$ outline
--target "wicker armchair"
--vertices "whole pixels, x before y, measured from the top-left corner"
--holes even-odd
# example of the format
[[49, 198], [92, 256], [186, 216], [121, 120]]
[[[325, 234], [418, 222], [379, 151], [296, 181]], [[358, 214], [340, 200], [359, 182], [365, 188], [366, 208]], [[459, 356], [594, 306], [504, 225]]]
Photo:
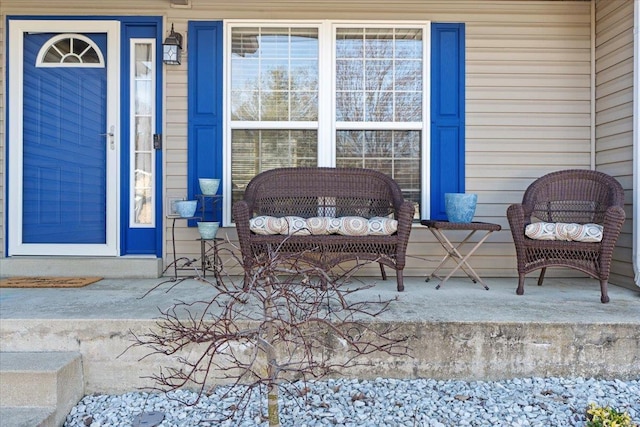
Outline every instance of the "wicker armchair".
[[[625, 219], [623, 190], [619, 182], [611, 176], [600, 172], [588, 170], [564, 170], [548, 174], [537, 179], [526, 190], [521, 204], [513, 204], [508, 208], [507, 213], [516, 251], [519, 280], [516, 293], [521, 296], [524, 292], [524, 282], [526, 274], [538, 269], [542, 269], [538, 281], [538, 286], [542, 284], [547, 267], [567, 267], [581, 271], [600, 281], [602, 303], [608, 302], [607, 286], [614, 247]], [[556, 240], [535, 240], [525, 236], [525, 226], [537, 220], [546, 222], [587, 223], [596, 223], [604, 226], [602, 242], [596, 243]]]

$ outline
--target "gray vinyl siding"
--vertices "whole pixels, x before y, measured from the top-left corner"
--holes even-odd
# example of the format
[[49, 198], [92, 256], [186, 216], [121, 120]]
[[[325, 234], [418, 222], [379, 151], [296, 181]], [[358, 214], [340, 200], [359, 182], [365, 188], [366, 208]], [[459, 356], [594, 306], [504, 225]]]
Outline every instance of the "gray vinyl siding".
[[[466, 26], [466, 191], [479, 193], [479, 204], [474, 220], [499, 223], [504, 230], [493, 234], [470, 262], [482, 277], [516, 277], [514, 249], [505, 213], [509, 204], [520, 201], [527, 186], [536, 178], [548, 172], [566, 168], [591, 168], [592, 118], [591, 32], [592, 28], [591, 2], [551, 0], [531, 1], [426, 0], [422, 1], [355, 0], [325, 1], [308, 0], [252, 1], [191, 0], [188, 7], [171, 6], [169, 0], [107, 0], [86, 6], [87, 1], [1, 0], [0, 11], [3, 22], [7, 14], [100, 15], [161, 15], [187, 38], [182, 66], [165, 66], [165, 110], [164, 183], [166, 196], [186, 195], [187, 151], [187, 77], [188, 43], [187, 24], [189, 20], [263, 19], [426, 20], [437, 22], [464, 22]], [[443, 250], [426, 228], [417, 225], [412, 231], [406, 275], [415, 276], [425, 275], [443, 258]], [[180, 220], [176, 224], [176, 251], [193, 258], [199, 254], [199, 243], [195, 241], [198, 232]], [[632, 242], [626, 236], [628, 248], [617, 253], [617, 266], [627, 273]], [[165, 224], [166, 260], [171, 261], [171, 221]], [[603, 150], [597, 153], [600, 168], [605, 168], [603, 159], [612, 157]], [[235, 239], [235, 230], [227, 228], [219, 232]], [[574, 272], [557, 270], [548, 274], [575, 276]], [[612, 113], [627, 104], [620, 102], [610, 106]], [[630, 138], [627, 147], [620, 143], [612, 150], [630, 150]], [[617, 27], [618, 20], [603, 21], [603, 25]], [[0, 151], [4, 153], [4, 144], [0, 133]], [[603, 28], [598, 37], [612, 33]], [[623, 7], [631, 17], [632, 1], [629, 7]]]
[[627, 219], [615, 250], [610, 282], [634, 288], [632, 255], [633, 237], [632, 229], [633, 213], [632, 205], [633, 199], [633, 22], [634, 2], [623, 0], [598, 0], [595, 5], [596, 11], [595, 67], [596, 73], [596, 100], [595, 104], [596, 142], [595, 156], [597, 169], [616, 177], [625, 189], [625, 208]]

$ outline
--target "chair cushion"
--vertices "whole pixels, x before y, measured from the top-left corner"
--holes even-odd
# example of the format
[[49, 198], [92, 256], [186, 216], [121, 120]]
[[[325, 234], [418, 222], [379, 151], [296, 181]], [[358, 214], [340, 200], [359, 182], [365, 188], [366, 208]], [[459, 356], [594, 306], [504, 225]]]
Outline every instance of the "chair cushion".
[[249, 223], [251, 231], [257, 234], [264, 235], [268, 235], [283, 234], [284, 228], [282, 218], [269, 216], [256, 216], [258, 217], [251, 218]]
[[398, 225], [398, 221], [394, 219], [385, 217], [371, 217], [368, 222], [368, 235], [389, 235], [393, 234], [397, 231]]
[[286, 216], [282, 218], [284, 226], [281, 234], [285, 234], [306, 235], [310, 235], [311, 233], [307, 225], [306, 219], [301, 217], [295, 216]]
[[591, 242], [600, 242], [603, 237], [603, 226], [598, 224], [588, 223], [589, 224], [563, 223], [536, 222], [526, 226], [525, 235], [531, 239], [542, 240], [559, 240], [568, 241]]
[[327, 217], [317, 217], [305, 218], [294, 216], [279, 217], [265, 216], [259, 216], [250, 219], [250, 229], [253, 233], [264, 235], [286, 234], [307, 235], [322, 235], [339, 234], [348, 236], [385, 235], [391, 235], [397, 232], [398, 224], [397, 220], [391, 218], [381, 217], [373, 217], [369, 219], [363, 217], [351, 216], [337, 218]]
[[307, 227], [312, 235], [324, 235], [333, 234], [337, 233], [341, 223], [340, 219], [331, 217], [319, 216], [321, 217], [311, 217], [306, 220]]
[[363, 236], [367, 235], [369, 231], [368, 222], [366, 218], [355, 216], [340, 217], [341, 223], [338, 229], [338, 234], [349, 236]]

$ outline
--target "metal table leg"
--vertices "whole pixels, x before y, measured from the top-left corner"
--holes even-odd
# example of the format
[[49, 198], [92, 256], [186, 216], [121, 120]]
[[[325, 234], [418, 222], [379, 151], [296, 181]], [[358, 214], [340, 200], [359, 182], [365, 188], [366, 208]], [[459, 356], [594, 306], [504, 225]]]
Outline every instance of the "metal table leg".
[[[449, 240], [441, 230], [433, 228], [429, 228], [433, 234], [447, 253], [431, 275], [427, 279], [428, 282], [433, 276], [441, 280], [435, 289], [439, 289], [457, 270], [462, 269], [469, 278], [475, 283], [480, 283], [487, 291], [489, 288], [473, 268], [469, 265], [468, 260], [489, 236], [492, 232], [491, 230], [487, 231], [485, 235], [473, 246], [467, 254], [463, 256], [460, 251], [461, 247], [467, 243], [478, 230], [473, 230], [456, 246]], [[446, 277], [442, 278], [436, 274], [446, 263], [451, 258], [456, 264]]]

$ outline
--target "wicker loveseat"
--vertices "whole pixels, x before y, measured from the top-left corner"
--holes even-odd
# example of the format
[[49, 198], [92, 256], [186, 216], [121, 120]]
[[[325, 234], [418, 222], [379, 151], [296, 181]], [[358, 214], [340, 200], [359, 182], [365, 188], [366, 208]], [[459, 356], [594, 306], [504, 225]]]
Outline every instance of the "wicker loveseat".
[[[327, 270], [345, 261], [354, 260], [374, 261], [379, 263], [383, 279], [387, 280], [384, 265], [396, 270], [398, 292], [403, 290], [403, 270], [405, 266], [406, 251], [414, 213], [413, 203], [404, 200], [398, 184], [387, 175], [374, 170], [358, 168], [317, 168], [301, 167], [269, 170], [254, 177], [246, 187], [243, 200], [234, 203], [233, 211], [246, 277], [250, 274], [257, 262], [271, 250], [302, 256], [305, 261]], [[324, 219], [332, 221], [355, 217], [360, 224], [380, 217], [397, 221], [397, 230], [391, 234], [375, 235], [351, 235], [318, 233], [312, 234], [306, 229], [275, 234], [259, 234], [253, 226], [256, 218], [288, 219], [293, 217], [319, 221]]]
[[[615, 245], [625, 219], [623, 190], [619, 182], [611, 176], [597, 171], [587, 170], [562, 170], [545, 175], [534, 181], [525, 191], [522, 202], [508, 207], [507, 214], [516, 250], [519, 279], [517, 290], [518, 295], [523, 295], [525, 274], [541, 268], [538, 285], [542, 284], [547, 267], [561, 266], [579, 270], [599, 280], [601, 289], [601, 300], [604, 304], [609, 301], [607, 290], [611, 262]], [[589, 227], [600, 230], [597, 234], [590, 235], [584, 231]], [[545, 236], [543, 232], [536, 235], [536, 231], [546, 229], [557, 233]], [[569, 231], [566, 236], [556, 231], [564, 228]]]

